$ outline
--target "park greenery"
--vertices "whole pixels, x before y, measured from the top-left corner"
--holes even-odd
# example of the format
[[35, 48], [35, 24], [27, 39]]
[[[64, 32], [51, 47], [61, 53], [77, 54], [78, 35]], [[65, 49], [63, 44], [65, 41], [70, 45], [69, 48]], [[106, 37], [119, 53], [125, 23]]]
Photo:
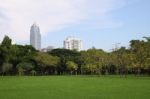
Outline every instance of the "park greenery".
[[129, 48], [123, 47], [116, 48], [110, 52], [105, 52], [104, 50], [100, 49], [93, 48], [79, 52], [75, 50], [59, 49], [53, 49], [52, 51], [46, 52], [42, 52], [35, 50], [32, 46], [28, 45], [20, 45], [12, 44], [12, 40], [7, 36], [6, 35], [0, 45], [0, 75], [4, 75], [2, 76], [9, 75], [124, 75], [128, 74], [143, 75], [150, 75], [150, 37], [146, 37], [145, 36], [143, 40], [132, 40], [131, 39]]
[[106, 76], [108, 75], [102, 76], [93, 75], [87, 76], [82, 75], [74, 76], [63, 76], [14, 76], [0, 77], [0, 98], [3, 99], [149, 99], [150, 97], [150, 81], [149, 77], [145, 77], [128, 75], [125, 77], [121, 77], [117, 75], [112, 75]]

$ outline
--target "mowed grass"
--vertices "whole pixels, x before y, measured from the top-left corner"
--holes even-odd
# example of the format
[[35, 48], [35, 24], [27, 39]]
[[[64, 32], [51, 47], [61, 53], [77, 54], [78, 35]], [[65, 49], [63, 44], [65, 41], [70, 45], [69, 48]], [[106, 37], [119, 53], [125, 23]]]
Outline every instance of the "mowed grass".
[[150, 99], [150, 78], [148, 77], [129, 77], [109, 76], [99, 76], [101, 77], [95, 76], [38, 76], [36, 77], [0, 77], [0, 99]]

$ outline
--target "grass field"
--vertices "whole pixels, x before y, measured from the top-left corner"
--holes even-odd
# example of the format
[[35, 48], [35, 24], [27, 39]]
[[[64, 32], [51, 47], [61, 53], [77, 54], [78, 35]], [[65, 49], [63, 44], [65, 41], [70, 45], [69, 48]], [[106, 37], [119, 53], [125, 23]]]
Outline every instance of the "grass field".
[[150, 78], [148, 77], [124, 77], [122, 78], [118, 76], [109, 76], [105, 77], [103, 76], [99, 77], [93, 76], [95, 77], [87, 76], [42, 76], [44, 77], [39, 76], [37, 77], [0, 77], [0, 99], [150, 99]]

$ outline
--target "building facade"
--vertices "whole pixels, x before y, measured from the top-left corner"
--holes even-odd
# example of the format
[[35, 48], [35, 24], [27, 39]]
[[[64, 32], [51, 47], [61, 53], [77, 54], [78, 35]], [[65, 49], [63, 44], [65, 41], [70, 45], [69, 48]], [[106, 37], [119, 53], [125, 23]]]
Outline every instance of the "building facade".
[[73, 37], [68, 37], [68, 39], [67, 37], [65, 41], [64, 39], [64, 48], [67, 49], [81, 51], [82, 49], [82, 41], [80, 39]]
[[40, 51], [44, 52], [48, 52], [53, 50], [54, 49], [56, 48], [53, 46], [49, 46], [46, 48], [44, 48]]
[[30, 33], [30, 45], [31, 45], [37, 50], [41, 50], [41, 36], [39, 26], [38, 27], [35, 23], [31, 26]]

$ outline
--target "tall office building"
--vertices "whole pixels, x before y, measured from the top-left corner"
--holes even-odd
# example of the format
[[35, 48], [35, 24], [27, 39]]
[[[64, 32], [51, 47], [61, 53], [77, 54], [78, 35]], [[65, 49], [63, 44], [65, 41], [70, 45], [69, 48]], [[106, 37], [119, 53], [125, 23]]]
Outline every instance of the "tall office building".
[[37, 24], [35, 23], [31, 26], [30, 33], [30, 45], [31, 45], [37, 50], [41, 50], [41, 36], [39, 26], [35, 25]]
[[80, 39], [73, 37], [68, 37], [68, 39], [67, 37], [65, 41], [64, 39], [64, 48], [67, 49], [81, 51], [82, 49], [82, 41]]

